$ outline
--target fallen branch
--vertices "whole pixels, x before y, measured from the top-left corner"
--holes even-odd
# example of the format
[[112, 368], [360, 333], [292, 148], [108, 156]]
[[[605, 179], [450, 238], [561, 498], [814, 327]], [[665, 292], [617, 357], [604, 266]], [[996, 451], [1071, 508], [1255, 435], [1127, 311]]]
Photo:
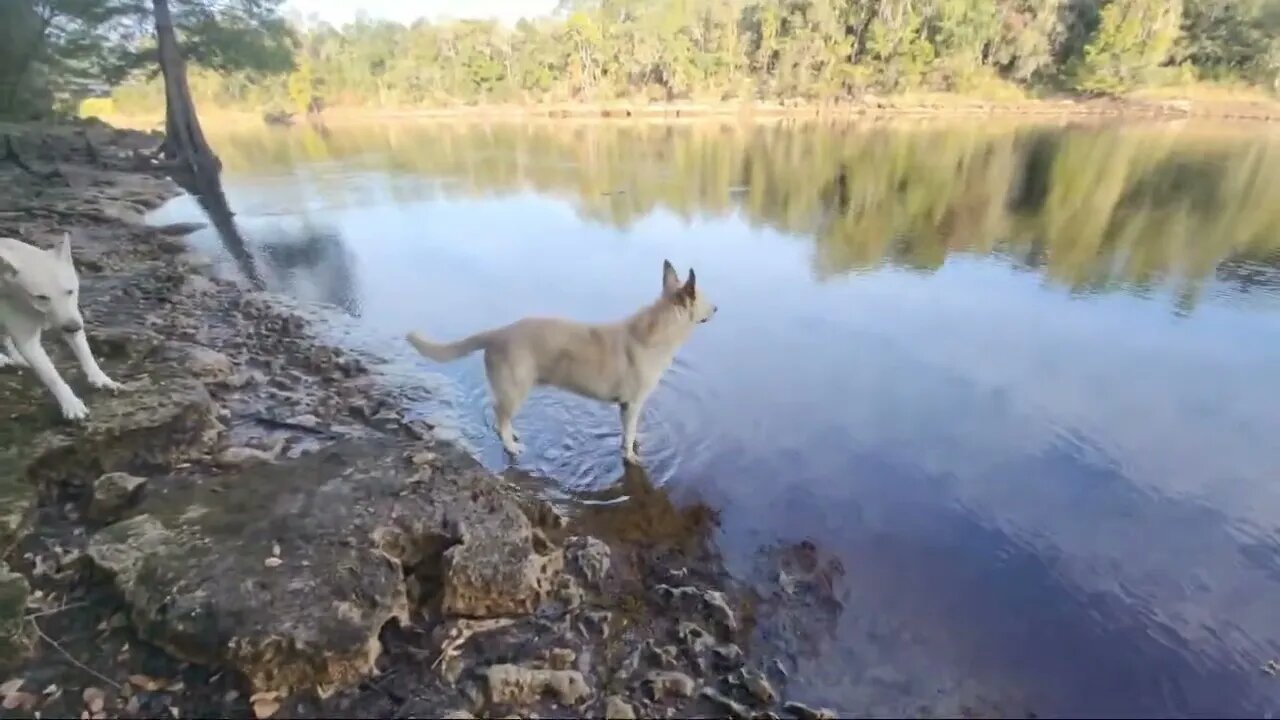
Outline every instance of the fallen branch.
[[66, 659], [82, 670], [92, 675], [113, 687], [117, 690], [121, 690], [122, 686], [104, 675], [82, 663], [74, 657], [41, 629], [39, 625], [34, 619], [30, 619], [29, 621], [39, 636], [62, 655]]
[[65, 605], [55, 608], [37, 612], [30, 613], [25, 615], [23, 619], [32, 620], [35, 618], [56, 614], [61, 612], [86, 606], [90, 603], [86, 602], [78, 602]]
[[340, 434], [333, 431], [304, 424], [274, 418], [264, 415], [253, 415], [253, 419], [265, 425], [283, 429], [293, 429], [330, 437], [340, 437]]

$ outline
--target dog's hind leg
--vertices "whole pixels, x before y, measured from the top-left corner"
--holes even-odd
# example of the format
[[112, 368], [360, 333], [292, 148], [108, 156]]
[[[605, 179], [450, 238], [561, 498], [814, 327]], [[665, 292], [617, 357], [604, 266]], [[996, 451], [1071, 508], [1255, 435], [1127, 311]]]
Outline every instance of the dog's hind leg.
[[14, 345], [13, 341], [7, 334], [4, 339], [5, 352], [0, 352], [0, 367], [12, 366], [19, 367], [28, 367], [28, 364]]
[[486, 353], [486, 373], [494, 400], [495, 419], [499, 436], [506, 451], [513, 456], [519, 456], [525, 448], [518, 441], [512, 425], [512, 419], [523, 403], [532, 387], [532, 382], [522, 376], [517, 369], [496, 360], [490, 360], [490, 354]]
[[88, 409], [62, 378], [40, 343], [40, 333], [36, 332], [30, 336], [24, 337], [15, 343], [16, 350], [24, 358], [38, 378], [51, 391], [58, 403], [63, 416], [69, 420], [84, 420], [88, 415]]
[[523, 453], [525, 447], [518, 441], [512, 425], [512, 419], [524, 398], [511, 394], [505, 394], [495, 389], [495, 408], [496, 422], [499, 436], [506, 451], [513, 456], [517, 456]]

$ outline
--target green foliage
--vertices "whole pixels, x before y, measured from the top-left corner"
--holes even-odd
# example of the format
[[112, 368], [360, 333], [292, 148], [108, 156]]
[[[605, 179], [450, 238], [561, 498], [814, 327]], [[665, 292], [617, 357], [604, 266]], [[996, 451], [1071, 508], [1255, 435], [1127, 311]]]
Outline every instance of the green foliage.
[[[1280, 0], [570, 0], [551, 16], [506, 27], [493, 21], [417, 22], [407, 25], [362, 17], [342, 27], [300, 20], [288, 26], [278, 13], [283, 0], [171, 0], [178, 32], [191, 66], [197, 99], [245, 109], [290, 108], [302, 112], [328, 106], [405, 107], [494, 102], [579, 102], [755, 99], [833, 101], [865, 93], [922, 90], [1015, 94], [1041, 88], [1070, 88], [1095, 93], [1116, 93], [1155, 83], [1196, 77], [1240, 81], [1272, 89], [1280, 78]], [[85, 88], [104, 83], [115, 86], [115, 105], [123, 112], [151, 112], [159, 107], [148, 0], [0, 0], [0, 112], [8, 104], [51, 104], [53, 95], [85, 95]], [[39, 48], [30, 61], [25, 47]]]
[[1240, 79], [1270, 86], [1280, 77], [1280, 0], [1185, 0], [1181, 33], [1175, 52], [1182, 61], [1196, 67], [1202, 76], [1218, 79]]
[[[154, 49], [152, 0], [0, 0], [0, 114], [41, 114], [56, 105], [74, 107], [81, 98], [140, 73], [153, 75], [158, 72]], [[266, 73], [276, 76], [293, 68], [293, 36], [278, 10], [283, 0], [170, 0], [173, 19], [185, 56], [196, 65], [224, 73]]]
[[1113, 0], [1101, 10], [1099, 27], [1093, 39], [1085, 48], [1076, 87], [1087, 92], [1114, 93], [1131, 89], [1149, 80], [1154, 69], [1167, 61], [1180, 30], [1181, 14], [1181, 0]]

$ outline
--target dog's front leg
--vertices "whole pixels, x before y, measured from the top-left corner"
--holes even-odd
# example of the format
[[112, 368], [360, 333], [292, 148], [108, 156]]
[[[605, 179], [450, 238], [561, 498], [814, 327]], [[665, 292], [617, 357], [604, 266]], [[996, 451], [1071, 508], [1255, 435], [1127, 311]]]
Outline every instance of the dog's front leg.
[[622, 426], [622, 449], [625, 462], [637, 465], [641, 464], [636, 449], [636, 440], [639, 416], [645, 399], [640, 397], [638, 400], [620, 403], [620, 415]]
[[22, 338], [15, 342], [16, 351], [24, 358], [41, 382], [52, 392], [60, 407], [63, 416], [69, 420], [82, 420], [88, 416], [88, 409], [62, 378], [40, 343], [40, 335], [37, 331], [34, 335]]
[[120, 389], [120, 385], [105, 374], [96, 361], [90, 349], [85, 331], [81, 330], [63, 337], [71, 348], [89, 383], [95, 388], [116, 391]]

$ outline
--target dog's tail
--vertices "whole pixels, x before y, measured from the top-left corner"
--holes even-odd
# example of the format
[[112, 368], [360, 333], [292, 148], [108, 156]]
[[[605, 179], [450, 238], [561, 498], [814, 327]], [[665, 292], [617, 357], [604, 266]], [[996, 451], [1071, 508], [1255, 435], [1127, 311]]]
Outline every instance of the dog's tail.
[[447, 362], [455, 360], [470, 354], [484, 347], [488, 339], [488, 333], [480, 333], [454, 343], [442, 344], [431, 342], [417, 332], [409, 332], [405, 339], [422, 355], [438, 362]]

